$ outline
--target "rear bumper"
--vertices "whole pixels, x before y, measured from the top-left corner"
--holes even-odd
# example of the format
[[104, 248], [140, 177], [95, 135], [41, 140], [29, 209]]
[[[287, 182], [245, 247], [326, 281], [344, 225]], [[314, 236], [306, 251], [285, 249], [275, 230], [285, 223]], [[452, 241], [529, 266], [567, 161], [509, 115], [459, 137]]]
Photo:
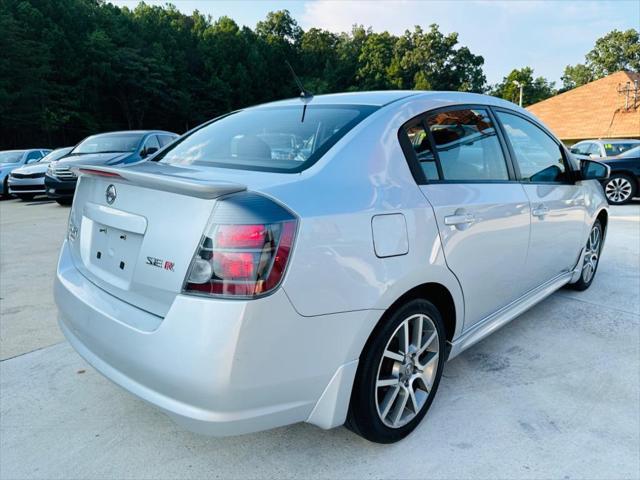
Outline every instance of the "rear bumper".
[[74, 348], [103, 375], [143, 399], [161, 408], [175, 420], [192, 431], [214, 435], [235, 435], [305, 421], [327, 428], [342, 424], [345, 418], [358, 357], [378, 312], [363, 311], [303, 318], [294, 310], [282, 288], [271, 296], [251, 301], [233, 301], [178, 295], [164, 319], [143, 311], [108, 294], [84, 278], [73, 265], [66, 241], [61, 254], [54, 290], [61, 329]]
[[77, 179], [68, 181], [62, 180], [46, 175], [44, 182], [47, 196], [52, 199], [61, 199], [72, 198], [75, 192], [77, 181]]
[[19, 178], [9, 177], [8, 184], [9, 193], [14, 194], [41, 194], [45, 193], [44, 177], [28, 178]]

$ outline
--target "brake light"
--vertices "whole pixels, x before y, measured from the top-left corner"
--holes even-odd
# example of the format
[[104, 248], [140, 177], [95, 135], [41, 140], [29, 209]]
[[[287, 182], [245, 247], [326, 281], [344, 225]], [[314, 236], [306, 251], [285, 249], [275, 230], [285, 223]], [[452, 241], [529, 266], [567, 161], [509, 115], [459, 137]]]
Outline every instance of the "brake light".
[[122, 178], [120, 174], [113, 172], [111, 172], [99, 170], [88, 168], [79, 168], [78, 171], [82, 174], [86, 174], [90, 175], [106, 177], [115, 178]]
[[219, 248], [233, 248], [244, 247], [257, 248], [264, 244], [265, 237], [267, 232], [265, 225], [220, 225], [217, 230], [216, 243]]
[[[295, 217], [281, 207], [262, 197], [256, 203], [255, 194], [245, 194], [244, 198], [253, 197], [251, 207], [259, 209], [262, 207], [263, 212], [235, 210], [235, 205], [226, 205], [213, 215], [212, 222], [205, 233], [192, 262], [185, 285], [184, 291], [188, 293], [197, 293], [218, 296], [239, 296], [252, 298], [268, 293], [278, 286], [284, 275], [293, 243], [297, 224]], [[227, 222], [231, 217], [239, 223], [216, 223], [216, 219]], [[243, 225], [244, 217], [254, 221]], [[265, 223], [257, 223], [258, 218]], [[265, 208], [266, 202], [271, 203]]]

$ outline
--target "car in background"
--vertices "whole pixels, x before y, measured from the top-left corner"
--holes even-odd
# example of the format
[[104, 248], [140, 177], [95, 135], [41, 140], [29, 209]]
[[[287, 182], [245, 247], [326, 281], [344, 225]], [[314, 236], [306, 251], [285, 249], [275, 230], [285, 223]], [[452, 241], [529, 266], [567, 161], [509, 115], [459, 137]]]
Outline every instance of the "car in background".
[[640, 189], [640, 143], [638, 146], [628, 150], [617, 156], [599, 160], [609, 166], [611, 171], [608, 179], [601, 181], [608, 201], [611, 205], [620, 205], [628, 203], [635, 197], [639, 195]]
[[42, 158], [36, 163], [15, 169], [9, 174], [8, 184], [9, 194], [21, 199], [22, 200], [31, 200], [37, 195], [46, 193], [45, 189], [44, 178], [50, 163], [62, 159], [73, 150], [73, 146], [54, 150]]
[[122, 131], [98, 134], [88, 137], [81, 142], [63, 159], [57, 162], [50, 164], [45, 175], [45, 184], [47, 196], [62, 205], [70, 205], [74, 195], [77, 179], [76, 174], [71, 171], [71, 167], [78, 165], [120, 166], [135, 163], [146, 159], [174, 141], [179, 136], [171, 132], [156, 130]]
[[633, 148], [640, 146], [640, 140], [634, 139], [614, 139], [603, 140], [600, 139], [596, 140], [585, 140], [574, 144], [571, 148], [571, 153], [580, 159], [596, 159], [617, 156]]
[[51, 149], [37, 148], [39, 149], [27, 149], [0, 151], [0, 196], [9, 196], [9, 190], [8, 186], [9, 174], [14, 170], [21, 167], [26, 164], [37, 162], [46, 155], [51, 152]]

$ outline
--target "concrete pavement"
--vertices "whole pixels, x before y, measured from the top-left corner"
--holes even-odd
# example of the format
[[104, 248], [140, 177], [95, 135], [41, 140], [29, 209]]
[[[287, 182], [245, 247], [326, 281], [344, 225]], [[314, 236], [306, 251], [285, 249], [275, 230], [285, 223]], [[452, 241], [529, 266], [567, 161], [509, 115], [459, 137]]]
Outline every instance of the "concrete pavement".
[[53, 266], [69, 210], [53, 205], [32, 206], [14, 201], [0, 203], [2, 327], [2, 355], [11, 358], [0, 362], [0, 479], [27, 478], [515, 478], [640, 478], [640, 204], [613, 208], [605, 252], [594, 283], [587, 292], [560, 291], [446, 365], [441, 387], [428, 415], [414, 434], [396, 445], [384, 446], [368, 443], [343, 428], [326, 431], [304, 424], [233, 438], [207, 438], [184, 431], [152, 407], [115, 386], [94, 371], [59, 337], [50, 294]]

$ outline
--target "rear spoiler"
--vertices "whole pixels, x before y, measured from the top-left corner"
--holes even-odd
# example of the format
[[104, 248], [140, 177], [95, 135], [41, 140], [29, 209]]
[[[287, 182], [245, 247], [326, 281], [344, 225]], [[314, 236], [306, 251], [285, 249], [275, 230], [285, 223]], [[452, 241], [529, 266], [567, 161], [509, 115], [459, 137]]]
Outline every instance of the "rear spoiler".
[[[78, 176], [85, 175], [105, 177], [120, 181], [125, 181], [138, 186], [206, 199], [212, 199], [225, 195], [245, 191], [247, 187], [241, 184], [223, 181], [209, 181], [183, 175], [186, 169], [168, 166], [162, 168], [155, 164], [146, 163], [139, 165], [123, 168], [89, 165], [80, 165], [70, 168]], [[181, 173], [180, 177], [171, 173]]]

